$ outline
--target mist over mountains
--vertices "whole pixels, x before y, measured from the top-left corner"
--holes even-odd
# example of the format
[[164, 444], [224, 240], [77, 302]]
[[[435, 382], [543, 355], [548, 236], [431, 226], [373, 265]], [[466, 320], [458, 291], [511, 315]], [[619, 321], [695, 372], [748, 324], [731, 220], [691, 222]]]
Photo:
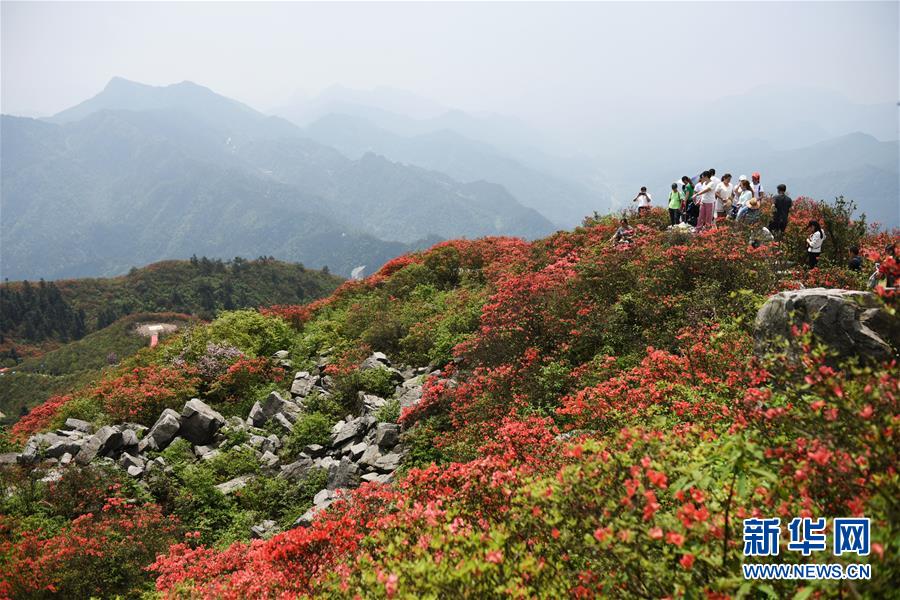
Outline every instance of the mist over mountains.
[[570, 149], [517, 119], [454, 110], [403, 91], [380, 88], [369, 92], [338, 87], [265, 114], [190, 81], [158, 88], [114, 77], [99, 94], [44, 120], [2, 116], [1, 274], [11, 279], [116, 275], [136, 265], [197, 254], [219, 257], [270, 255], [347, 275], [361, 265], [370, 273], [395, 255], [448, 238], [499, 235], [535, 237], [578, 224], [584, 215], [629, 207], [637, 187], [644, 184], [661, 199], [674, 179], [710, 167], [735, 174], [761, 171], [768, 191], [785, 182], [791, 194], [830, 199], [845, 194], [872, 220], [900, 226], [897, 122], [895, 105], [856, 105], [837, 95], [802, 89], [760, 88], [746, 95], [719, 99], [704, 110], [662, 110], [655, 119], [617, 124], [610, 114], [604, 128]]

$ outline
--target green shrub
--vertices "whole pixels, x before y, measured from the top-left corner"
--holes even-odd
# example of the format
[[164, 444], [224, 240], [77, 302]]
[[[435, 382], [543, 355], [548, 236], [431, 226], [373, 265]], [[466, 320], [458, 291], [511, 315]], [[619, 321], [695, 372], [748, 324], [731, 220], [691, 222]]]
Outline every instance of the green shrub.
[[376, 412], [375, 416], [378, 422], [398, 423], [401, 412], [400, 403], [398, 399], [393, 399], [388, 401], [385, 405]]
[[333, 418], [325, 414], [315, 412], [302, 415], [295, 424], [285, 444], [285, 451], [287, 456], [294, 457], [298, 455], [304, 447], [310, 444], [326, 445], [331, 437], [331, 429], [335, 422]]

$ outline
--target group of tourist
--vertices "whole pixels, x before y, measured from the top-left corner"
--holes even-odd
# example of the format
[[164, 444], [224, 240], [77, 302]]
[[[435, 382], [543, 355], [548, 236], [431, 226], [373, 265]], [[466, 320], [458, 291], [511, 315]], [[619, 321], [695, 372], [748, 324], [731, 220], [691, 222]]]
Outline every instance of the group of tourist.
[[[751, 231], [750, 240], [754, 247], [783, 235], [788, 224], [793, 201], [787, 194], [787, 188], [784, 183], [777, 186], [777, 194], [771, 197], [774, 215], [766, 227], [760, 227], [762, 199], [770, 198], [763, 189], [760, 172], [753, 172], [749, 179], [744, 175], [740, 175], [736, 184], [732, 184], [732, 173], [725, 173], [721, 178], [717, 177], [716, 170], [711, 168], [694, 177], [683, 176], [679, 181], [672, 183], [667, 204], [668, 213], [671, 227], [692, 228], [697, 231], [718, 226], [722, 221], [731, 220], [746, 227]], [[810, 220], [807, 224], [807, 264], [810, 269], [817, 267], [826, 237], [825, 232], [817, 220]], [[652, 205], [652, 196], [644, 186], [632, 201], [637, 204], [639, 216], [647, 213]], [[631, 243], [633, 231], [624, 217], [611, 240], [616, 243]], [[857, 246], [850, 249], [849, 269], [862, 270], [862, 261]]]

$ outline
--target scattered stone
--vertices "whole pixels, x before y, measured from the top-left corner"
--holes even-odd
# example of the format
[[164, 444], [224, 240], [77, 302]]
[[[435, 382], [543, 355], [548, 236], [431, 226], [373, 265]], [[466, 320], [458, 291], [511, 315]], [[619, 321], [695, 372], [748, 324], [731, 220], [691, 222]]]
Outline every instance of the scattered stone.
[[251, 474], [246, 474], [234, 478], [230, 480], [215, 486], [218, 491], [225, 495], [229, 495], [234, 492], [241, 489], [247, 485], [255, 477]]
[[274, 536], [278, 531], [277, 523], [273, 520], [265, 520], [255, 525], [250, 528], [251, 537], [255, 539], [262, 539], [267, 540]]
[[290, 356], [290, 352], [286, 350], [279, 350], [274, 353], [273, 356], [274, 359], [280, 359], [278, 360], [288, 359]]
[[262, 464], [268, 467], [272, 467], [278, 464], [279, 460], [278, 456], [271, 452], [267, 451], [261, 456], [260, 460]]
[[274, 415], [272, 420], [282, 428], [286, 433], [290, 433], [293, 429], [293, 423], [282, 413], [278, 413]]
[[127, 453], [123, 453], [120, 459], [120, 464], [127, 469], [130, 467], [135, 466], [143, 468], [145, 464], [144, 459], [139, 456], [135, 456], [131, 454]]
[[75, 458], [75, 462], [81, 465], [85, 465], [91, 462], [95, 457], [110, 454], [122, 447], [122, 433], [112, 426], [104, 426], [84, 443]]
[[375, 461], [374, 467], [380, 471], [387, 472], [391, 472], [397, 469], [402, 459], [400, 454], [392, 452], [388, 454], [383, 455]]
[[131, 476], [137, 478], [144, 474], [144, 470], [141, 466], [133, 465], [128, 467], [127, 468], [127, 473]]
[[318, 381], [318, 377], [314, 377], [307, 371], [301, 371], [296, 374], [290, 390], [291, 395], [297, 397], [306, 397], [312, 390]]
[[171, 442], [177, 434], [181, 425], [181, 419], [179, 413], [172, 409], [166, 408], [162, 413], [150, 430], [138, 444], [138, 451], [143, 453], [147, 449], [159, 451], [165, 449]]
[[200, 445], [194, 447], [194, 453], [197, 457], [202, 459], [207, 455], [215, 451], [215, 448], [209, 445]]
[[279, 476], [294, 481], [299, 481], [305, 478], [308, 474], [315, 466], [311, 458], [307, 457], [301, 455], [295, 462], [282, 466]]
[[187, 402], [182, 411], [182, 420], [180, 434], [193, 444], [205, 444], [211, 441], [216, 432], [224, 425], [225, 421], [224, 417], [199, 399], [195, 398]]
[[83, 420], [72, 418], [68, 418], [65, 422], [64, 427], [67, 429], [77, 431], [88, 434], [92, 434], [94, 432], [94, 428], [92, 424]]
[[400, 427], [398, 424], [390, 423], [379, 423], [376, 428], [375, 442], [381, 449], [389, 449], [395, 446], [399, 440]]
[[137, 446], [139, 442], [137, 434], [133, 429], [125, 429], [121, 431], [122, 435], [122, 447], [132, 447]]
[[349, 447], [349, 453], [351, 460], [357, 461], [362, 455], [368, 446], [365, 442], [360, 442]]
[[312, 457], [320, 457], [324, 455], [327, 449], [323, 446], [318, 444], [309, 444], [303, 448], [302, 452]]
[[359, 467], [347, 458], [343, 457], [339, 463], [330, 467], [328, 471], [328, 478], [326, 488], [330, 490], [345, 488], [356, 487], [359, 483]]

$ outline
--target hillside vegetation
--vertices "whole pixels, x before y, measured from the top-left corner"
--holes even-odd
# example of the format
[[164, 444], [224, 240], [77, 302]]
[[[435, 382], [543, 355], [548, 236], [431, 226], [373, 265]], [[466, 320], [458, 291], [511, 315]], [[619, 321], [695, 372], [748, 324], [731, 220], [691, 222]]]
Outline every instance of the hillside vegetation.
[[[151, 456], [162, 467], [138, 480], [106, 458], [84, 467], [37, 463], [3, 468], [0, 592], [16, 598], [91, 596], [233, 598], [431, 598], [890, 597], [900, 572], [897, 508], [900, 388], [896, 361], [837, 360], [802, 328], [781, 352], [754, 354], [753, 319], [771, 293], [816, 286], [864, 289], [871, 262], [861, 274], [844, 269], [847, 246], [857, 244], [872, 257], [897, 237], [852, 221], [847, 207], [803, 201], [797, 202], [783, 240], [753, 248], [744, 229], [728, 225], [695, 235], [664, 230], [667, 217], [659, 209], [638, 220], [633, 245], [609, 243], [617, 224], [612, 216], [587, 220], [582, 227], [532, 242], [511, 238], [449, 241], [393, 260], [366, 280], [346, 282], [329, 297], [307, 304], [228, 312], [170, 338], [158, 350], [143, 350], [96, 382], [53, 397], [11, 428], [10, 443], [20, 444], [35, 432], [58, 428], [68, 419], [151, 426], [165, 408], [180, 410], [190, 398], [201, 398], [229, 421], [212, 458], [183, 440]], [[278, 430], [240, 433], [250, 408], [322, 369], [329, 392], [308, 396], [276, 458], [286, 463], [334, 438], [333, 426], [376, 396], [389, 400], [394, 393], [390, 371], [371, 367], [371, 351], [384, 352], [394, 362], [428, 371], [419, 401], [377, 413], [377, 422], [400, 420], [405, 458], [392, 484], [373, 481], [337, 493], [336, 500], [305, 523], [266, 539], [251, 540], [250, 526], [265, 519], [284, 529], [313, 504], [324, 475], [313, 468], [298, 482], [267, 470], [253, 439]], [[872, 552], [866, 557], [787, 553], [762, 562], [867, 562], [873, 566], [869, 581], [744, 581], [741, 521], [749, 516], [872, 518]], [[804, 223], [815, 216], [827, 226], [829, 244], [817, 270], [804, 270]], [[223, 491], [221, 484], [250, 473], [258, 476], [237, 493]], [[897, 298], [883, 291], [886, 310], [896, 316]], [[899, 271], [891, 259], [882, 263], [882, 273]]]
[[160, 262], [141, 268], [132, 268], [128, 274], [120, 277], [75, 279], [50, 282], [7, 282], [0, 286], [0, 339], [8, 357], [10, 349], [18, 344], [17, 355], [28, 356], [30, 346], [44, 342], [66, 342], [105, 327], [121, 317], [139, 312], [169, 312], [189, 314], [210, 320], [218, 310], [228, 310], [280, 303], [303, 303], [325, 296], [337, 287], [341, 279], [322, 271], [307, 269], [301, 264], [287, 263], [267, 258], [252, 260], [238, 258], [228, 261], [194, 257], [189, 260]]

